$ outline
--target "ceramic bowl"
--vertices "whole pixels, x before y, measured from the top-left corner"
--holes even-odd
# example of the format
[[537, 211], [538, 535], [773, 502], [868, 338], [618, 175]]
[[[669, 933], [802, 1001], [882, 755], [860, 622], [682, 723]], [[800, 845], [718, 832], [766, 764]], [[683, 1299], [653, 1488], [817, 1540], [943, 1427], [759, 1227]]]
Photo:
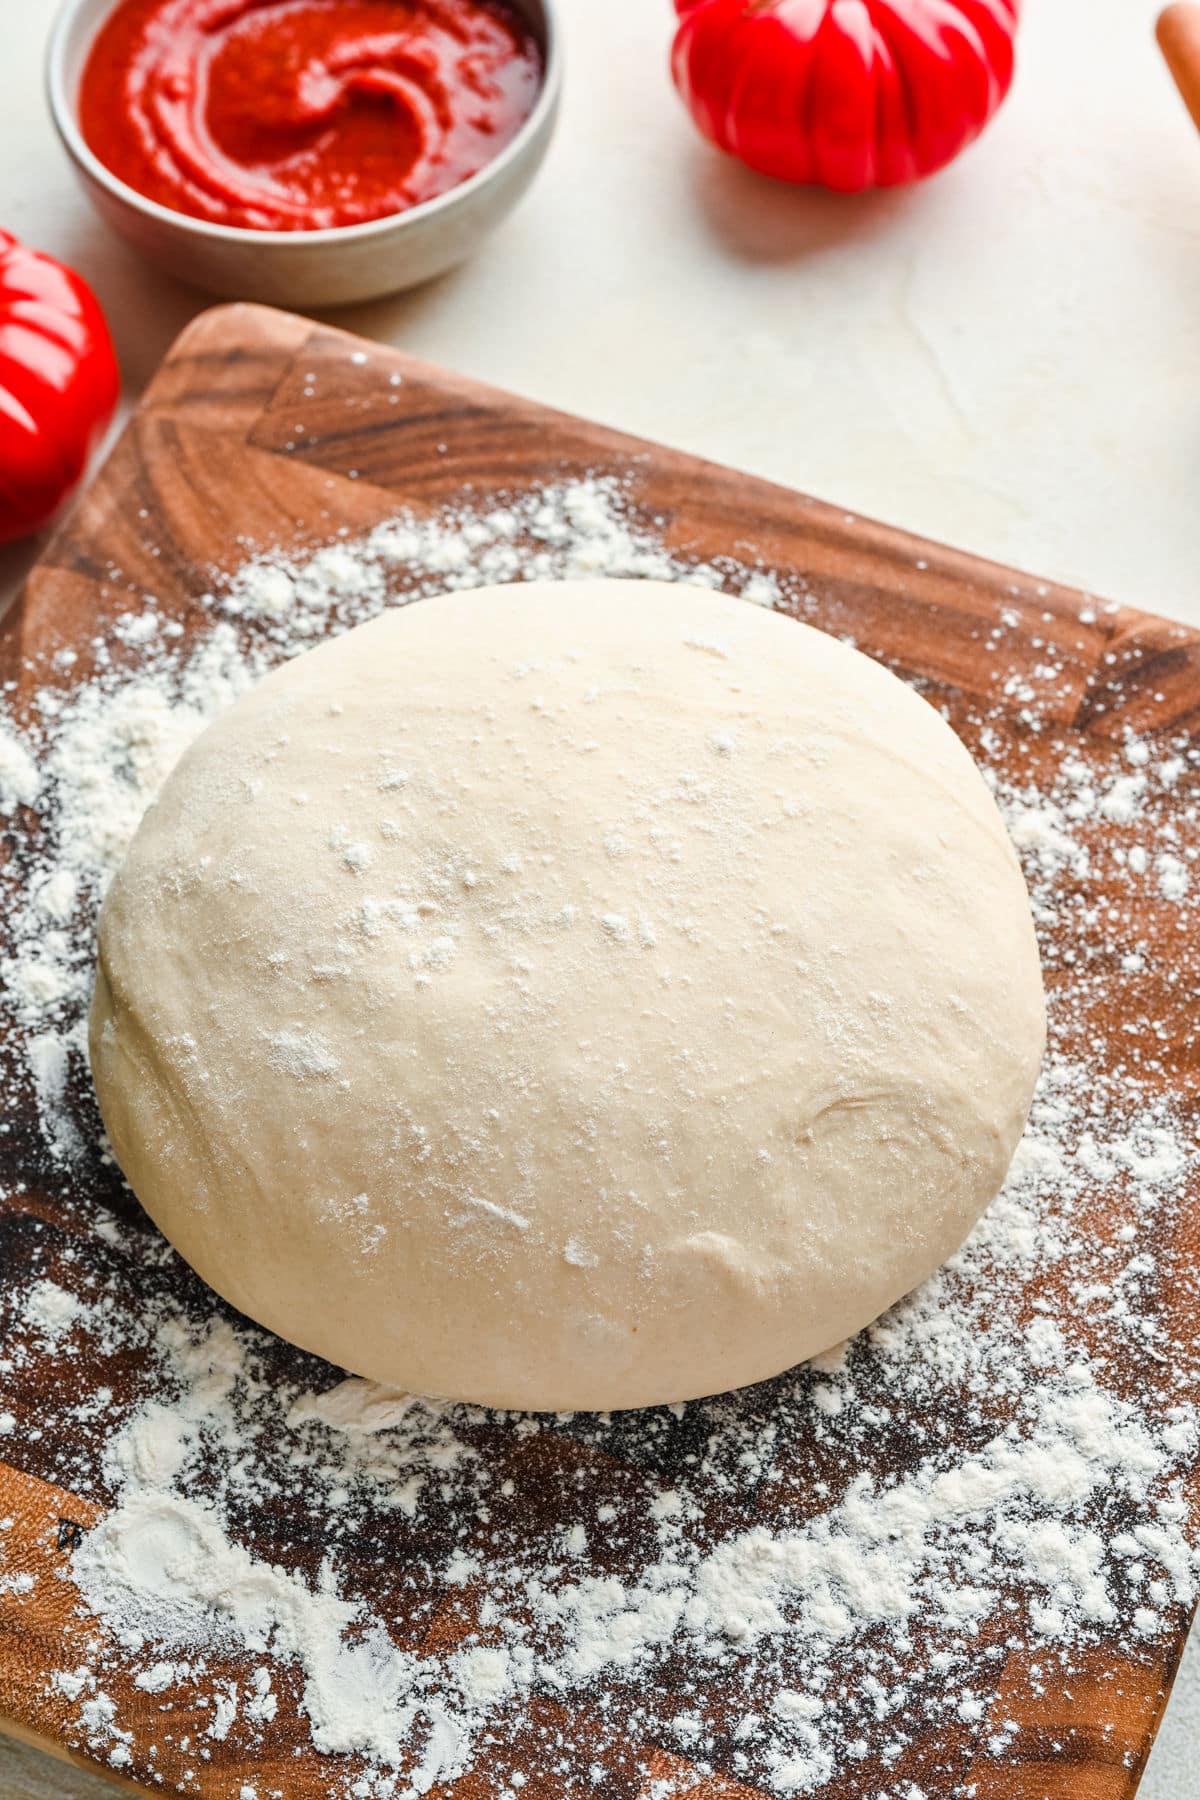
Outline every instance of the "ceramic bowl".
[[78, 122], [76, 101], [87, 51], [115, 0], [65, 0], [50, 36], [46, 71], [49, 101], [55, 124], [86, 193], [106, 223], [168, 273], [218, 295], [302, 309], [362, 302], [428, 281], [468, 257], [520, 199], [542, 163], [554, 129], [561, 90], [561, 46], [556, 0], [513, 0], [542, 47], [546, 72], [536, 106], [514, 139], [474, 177], [432, 200], [364, 224], [311, 231], [271, 232], [221, 226], [172, 210], [146, 198], [113, 175], [85, 144]]

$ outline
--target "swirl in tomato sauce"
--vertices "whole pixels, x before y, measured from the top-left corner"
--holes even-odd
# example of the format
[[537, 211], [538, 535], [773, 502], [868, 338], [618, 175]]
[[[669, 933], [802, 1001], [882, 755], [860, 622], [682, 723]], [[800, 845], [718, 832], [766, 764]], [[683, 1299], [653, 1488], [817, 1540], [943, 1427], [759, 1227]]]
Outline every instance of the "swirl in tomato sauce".
[[541, 52], [526, 24], [504, 0], [121, 0], [96, 37], [84, 69], [78, 105], [83, 136], [99, 160], [131, 187], [168, 208], [221, 224], [270, 231], [291, 231], [357, 224], [401, 211], [442, 194], [477, 173], [513, 138], [534, 107], [542, 76]]

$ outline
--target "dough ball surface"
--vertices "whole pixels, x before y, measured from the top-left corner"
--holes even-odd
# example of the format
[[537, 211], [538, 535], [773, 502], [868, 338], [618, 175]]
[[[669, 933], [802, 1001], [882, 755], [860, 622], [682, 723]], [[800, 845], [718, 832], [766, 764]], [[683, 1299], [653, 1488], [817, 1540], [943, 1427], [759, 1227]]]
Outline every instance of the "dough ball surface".
[[998, 812], [969, 755], [937, 712], [893, 676], [827, 635], [710, 591], [647, 582], [520, 585], [443, 597], [395, 610], [284, 665], [219, 719], [190, 747], [145, 819], [103, 907], [90, 1053], [105, 1125], [130, 1185], [169, 1240], [218, 1292], [261, 1324], [351, 1370], [407, 1390], [508, 1407], [606, 1409], [682, 1400], [768, 1377], [866, 1325], [955, 1250], [1000, 1187], [1027, 1113], [1044, 1043], [1043, 993], [1027, 894]]

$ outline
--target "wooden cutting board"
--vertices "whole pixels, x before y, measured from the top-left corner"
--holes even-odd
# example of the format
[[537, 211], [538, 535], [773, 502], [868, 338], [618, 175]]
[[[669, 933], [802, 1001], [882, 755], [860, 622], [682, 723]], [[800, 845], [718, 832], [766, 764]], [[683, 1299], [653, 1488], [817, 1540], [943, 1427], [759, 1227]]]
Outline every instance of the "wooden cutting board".
[[[421, 513], [465, 494], [523, 490], [557, 477], [611, 470], [627, 479], [633, 502], [682, 556], [736, 555], [803, 578], [807, 616], [917, 680], [971, 742], [984, 709], [993, 721], [992, 761], [1018, 746], [1027, 771], [1068, 740], [1116, 768], [1127, 731], [1157, 740], [1200, 731], [1200, 636], [1143, 613], [1088, 606], [1083, 596], [906, 536], [765, 483], [556, 413], [298, 318], [253, 307], [222, 307], [197, 319], [174, 347], [105, 468], [31, 575], [23, 599], [0, 628], [0, 674], [15, 710], [48, 678], [67, 689], [87, 675], [89, 639], [144, 589], [191, 634], [211, 622], [199, 600], [254, 547], [326, 542], [338, 529], [366, 530], [403, 505]], [[1029, 1649], [1008, 1649], [990, 1721], [1014, 1720], [1002, 1743], [983, 1726], [918, 1730], [899, 1762], [854, 1764], [821, 1791], [831, 1800], [855, 1800], [916, 1785], [933, 1800], [1127, 1800], [1137, 1786], [1189, 1624], [1176, 1606], [1167, 1637], [1135, 1646], [1122, 1627], [1074, 1658], [1069, 1679], [1031, 1682]], [[96, 1630], [74, 1616], [75, 1590], [55, 1576], [101, 1511], [99, 1488], [66, 1492], [48, 1481], [57, 1446], [36, 1434], [43, 1403], [59, 1392], [63, 1373], [52, 1355], [4, 1397], [18, 1418], [0, 1466], [0, 1514], [12, 1518], [4, 1555], [40, 1578], [30, 1594], [0, 1593], [0, 1725], [66, 1755], [74, 1733], [65, 1701], [47, 1689], [46, 1671], [73, 1665], [80, 1641]], [[68, 1243], [75, 1257], [55, 1261], [56, 1280], [67, 1284], [98, 1247], [62, 1192], [62, 1171], [48, 1159], [28, 1103], [19, 1097], [0, 1147], [0, 1321], [7, 1278]], [[153, 1767], [134, 1759], [126, 1773], [146, 1791], [170, 1792], [192, 1766], [187, 1791], [225, 1800], [244, 1782], [300, 1800], [330, 1792], [331, 1770], [312, 1749], [292, 1697], [252, 1760], [234, 1732], [198, 1764], [165, 1745]], [[1148, 896], [1139, 928], [1151, 953], [1139, 993], [1152, 989], [1161, 1028], [1148, 1075], [1194, 1115], [1200, 1060], [1187, 1004], [1169, 991], [1179, 973], [1194, 993], [1198, 953], [1173, 912]], [[541, 1694], [531, 1710], [525, 1800], [553, 1800], [577, 1791], [587, 1756], [588, 1710]], [[689, 1776], [687, 1758], [656, 1743], [633, 1742], [591, 1791], [605, 1800], [649, 1800], [657, 1782]], [[1132, 987], [1112, 969], [1075, 1034], [1083, 1049], [1097, 1025], [1118, 1034]], [[1200, 1231], [1188, 1213], [1161, 1221], [1161, 1257], [1196, 1256]], [[697, 1800], [755, 1800], [755, 1791], [723, 1773], [690, 1772]], [[122, 1715], [154, 1721], [164, 1745], [162, 1702], [112, 1678]], [[96, 1204], [136, 1217], [110, 1174], [96, 1166], [79, 1179]], [[1176, 1333], [1200, 1326], [1190, 1292], [1163, 1291], [1161, 1313]], [[76, 1358], [69, 1373], [79, 1396], [115, 1375]], [[473, 1800], [492, 1794], [484, 1773], [436, 1791]], [[121, 1304], [138, 1307], [137, 1274], [124, 1271]], [[1181, 830], [1194, 832], [1182, 783], [1177, 798]], [[58, 650], [79, 651], [78, 661], [47, 674]], [[18, 1029], [0, 1020], [11, 1053]], [[552, 1429], [536, 1439], [544, 1464]], [[392, 1521], [373, 1548], [385, 1556]], [[719, 1718], [721, 1693], [705, 1696]]]

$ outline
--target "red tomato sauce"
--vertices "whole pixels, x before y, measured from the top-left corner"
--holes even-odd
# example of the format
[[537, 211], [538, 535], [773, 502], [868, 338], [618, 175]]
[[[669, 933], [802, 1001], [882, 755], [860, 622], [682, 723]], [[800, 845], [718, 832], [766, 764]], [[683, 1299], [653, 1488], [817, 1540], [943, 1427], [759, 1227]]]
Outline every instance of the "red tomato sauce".
[[542, 77], [541, 51], [521, 17], [503, 0], [121, 0], [96, 37], [83, 74], [79, 99], [80, 129], [93, 152], [119, 179], [168, 208], [225, 225], [280, 232], [351, 225], [392, 214], [442, 194], [477, 173], [512, 139], [533, 109]]

